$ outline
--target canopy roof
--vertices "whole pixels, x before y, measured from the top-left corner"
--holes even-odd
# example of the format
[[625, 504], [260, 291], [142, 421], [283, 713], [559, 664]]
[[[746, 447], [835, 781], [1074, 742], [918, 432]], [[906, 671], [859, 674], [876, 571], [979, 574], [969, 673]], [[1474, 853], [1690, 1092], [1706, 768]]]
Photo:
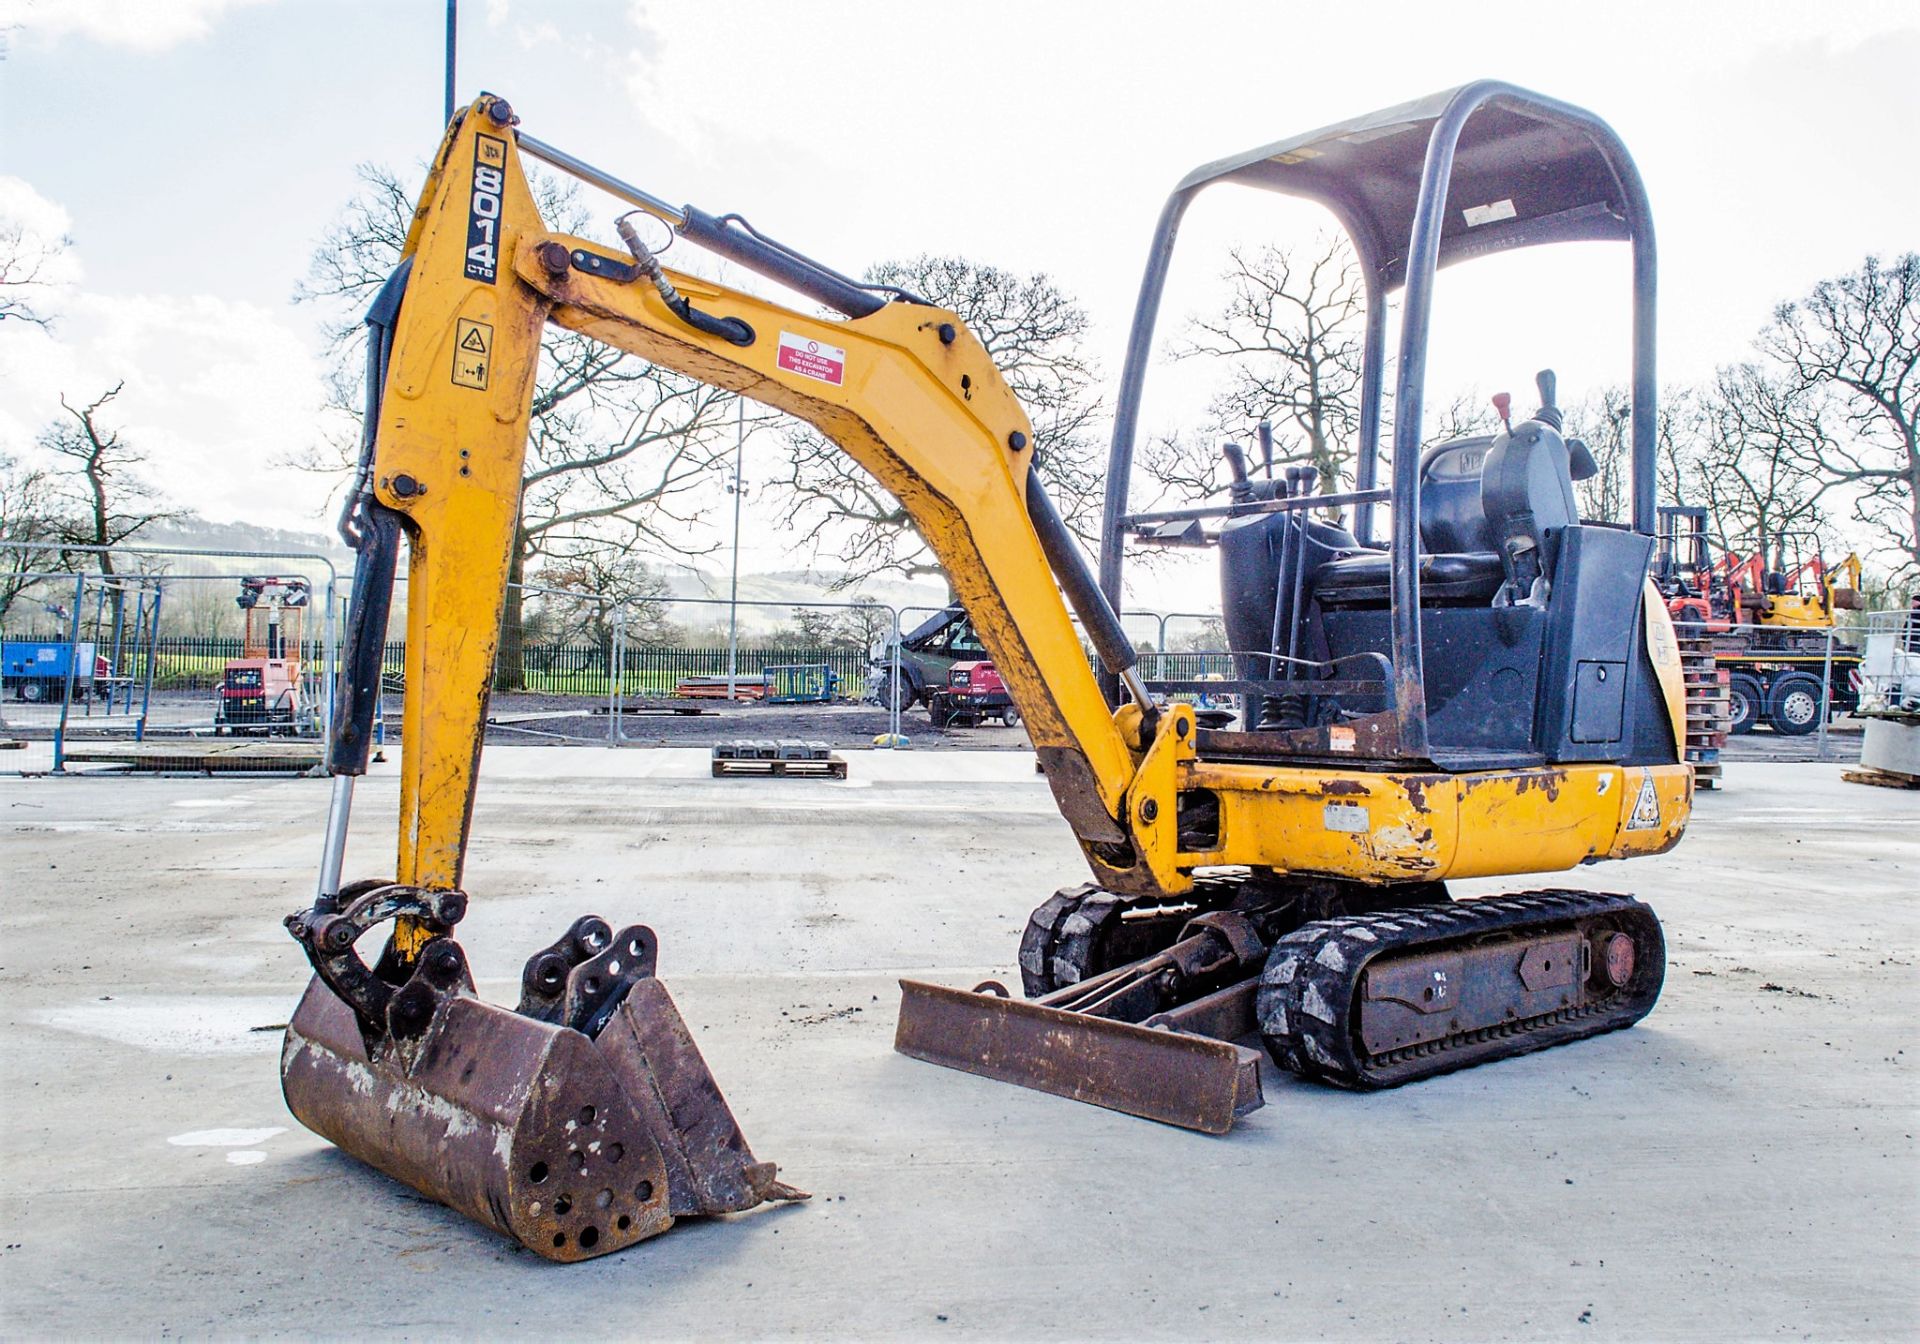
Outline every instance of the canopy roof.
[[[1496, 93], [1464, 122], [1452, 165], [1438, 259], [1439, 265], [1521, 246], [1574, 240], [1631, 238], [1629, 192], [1622, 180], [1635, 172], [1609, 127], [1585, 111], [1508, 86]], [[1408, 248], [1431, 130], [1462, 89], [1450, 89], [1204, 165], [1180, 182], [1176, 197], [1217, 182], [1228, 181], [1320, 201], [1342, 219], [1365, 263], [1387, 289], [1405, 284]]]

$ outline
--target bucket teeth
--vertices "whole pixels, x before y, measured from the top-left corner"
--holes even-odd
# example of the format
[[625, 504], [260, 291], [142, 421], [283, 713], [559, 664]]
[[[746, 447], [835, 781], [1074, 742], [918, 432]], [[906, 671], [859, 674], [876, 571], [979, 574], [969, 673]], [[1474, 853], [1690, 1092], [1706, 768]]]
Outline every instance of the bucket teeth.
[[807, 1197], [778, 1180], [775, 1165], [756, 1161], [665, 987], [652, 976], [655, 946], [651, 932], [635, 925], [613, 938], [600, 920], [597, 937], [547, 949], [528, 964], [528, 985], [542, 956], [559, 955], [569, 962], [554, 1021], [483, 1002], [474, 995], [464, 957], [451, 938], [436, 938], [424, 949], [413, 974], [386, 1002], [384, 1030], [373, 1030], [320, 975], [310, 983], [285, 1035], [282, 1086], [290, 1109], [302, 1123], [357, 1158], [550, 1259], [570, 1261], [602, 1255], [667, 1230], [680, 1215], [743, 1211], [764, 1202]]

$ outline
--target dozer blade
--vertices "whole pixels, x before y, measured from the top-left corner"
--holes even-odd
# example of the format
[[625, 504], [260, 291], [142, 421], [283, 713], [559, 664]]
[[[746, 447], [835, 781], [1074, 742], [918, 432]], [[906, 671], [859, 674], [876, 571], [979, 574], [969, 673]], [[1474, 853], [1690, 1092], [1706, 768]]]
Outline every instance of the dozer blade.
[[[1212, 1135], [1227, 1133], [1237, 1118], [1263, 1106], [1258, 1051], [1202, 1035], [1127, 1022], [1013, 999], [995, 984], [972, 992], [904, 979], [895, 1050], [932, 1063]], [[1250, 994], [1251, 985], [1220, 991], [1215, 1000]], [[1219, 1008], [1203, 999], [1193, 1007]]]
[[[302, 1123], [363, 1162], [553, 1260], [574, 1261], [604, 1255], [667, 1230], [679, 1216], [742, 1211], [768, 1200], [804, 1199], [807, 1195], [776, 1180], [774, 1165], [756, 1162], [665, 987], [653, 978], [652, 934], [638, 925], [621, 933], [616, 946], [645, 953], [622, 961], [612, 949], [574, 959], [557, 997], [574, 1015], [554, 1022], [476, 999], [459, 945], [445, 936], [430, 941], [405, 985], [386, 990], [365, 967], [322, 956], [318, 962], [366, 1002], [359, 1010], [321, 974], [310, 983], [285, 1035], [281, 1073], [286, 1104]], [[325, 944], [325, 924], [315, 920], [302, 940]]]

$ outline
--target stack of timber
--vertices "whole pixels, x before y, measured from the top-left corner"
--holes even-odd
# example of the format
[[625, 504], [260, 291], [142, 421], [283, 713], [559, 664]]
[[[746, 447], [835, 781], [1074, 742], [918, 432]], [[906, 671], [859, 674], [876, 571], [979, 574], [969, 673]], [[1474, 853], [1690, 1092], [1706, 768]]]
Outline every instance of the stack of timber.
[[1718, 667], [1711, 637], [1683, 637], [1679, 639], [1686, 703], [1685, 760], [1693, 767], [1696, 789], [1717, 789], [1723, 773], [1719, 755], [1730, 730], [1729, 672]]
[[[678, 697], [690, 699], [716, 699], [725, 700], [729, 698], [728, 678], [724, 676], [686, 676], [678, 681], [674, 694]], [[751, 679], [744, 675], [735, 678], [731, 699], [742, 701], [760, 701], [768, 694], [764, 678], [757, 675]]]

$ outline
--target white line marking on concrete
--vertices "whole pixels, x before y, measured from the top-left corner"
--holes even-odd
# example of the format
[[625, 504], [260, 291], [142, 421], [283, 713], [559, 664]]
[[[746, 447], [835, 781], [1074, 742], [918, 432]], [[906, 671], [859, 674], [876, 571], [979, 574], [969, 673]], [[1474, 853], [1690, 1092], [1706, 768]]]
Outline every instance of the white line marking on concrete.
[[295, 1001], [290, 996], [244, 997], [132, 995], [37, 1011], [33, 1019], [43, 1026], [164, 1054], [207, 1055], [277, 1053], [282, 1043], [280, 1030], [256, 1031], [255, 1027], [285, 1022]]
[[[250, 1148], [286, 1131], [285, 1127], [248, 1128], [229, 1128], [194, 1131], [168, 1137], [169, 1145], [187, 1147]], [[260, 1153], [256, 1159], [265, 1157]]]

